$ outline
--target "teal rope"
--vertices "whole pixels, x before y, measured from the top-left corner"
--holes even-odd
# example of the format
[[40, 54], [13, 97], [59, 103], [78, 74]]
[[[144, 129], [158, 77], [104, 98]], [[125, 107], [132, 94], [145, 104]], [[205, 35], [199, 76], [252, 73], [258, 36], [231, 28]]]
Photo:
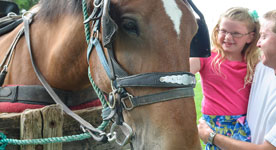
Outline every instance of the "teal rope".
[[[87, 18], [88, 20], [89, 15], [88, 17], [87, 5], [86, 0], [82, 0], [82, 7], [84, 19], [84, 22]], [[89, 23], [85, 23], [87, 24], [84, 24], [85, 30], [85, 34], [87, 43], [89, 43], [90, 35], [91, 34], [90, 31]]]
[[5, 146], [6, 147], [8, 143], [4, 142], [1, 141], [6, 139], [6, 137], [1, 131], [0, 134], [0, 139], [1, 137], [0, 144], [0, 150], [5, 150]]
[[35, 139], [22, 140], [12, 139], [7, 139], [5, 135], [1, 132], [0, 133], [0, 139], [1, 137], [0, 144], [0, 150], [5, 150], [5, 146], [6, 148], [7, 144], [18, 145], [30, 145], [45, 144], [54, 143], [69, 142], [82, 140], [86, 139], [91, 138], [91, 135], [89, 133], [85, 133], [77, 135], [68, 136], [60, 137], [53, 137], [49, 138]]
[[[93, 79], [90, 73], [90, 67], [88, 67], [88, 74], [90, 82], [93, 88], [100, 100], [102, 105], [103, 109], [108, 107], [108, 105], [107, 104], [104, 96], [100, 89], [98, 88]], [[86, 40], [89, 45], [90, 36], [91, 32], [90, 31], [89, 23], [85, 23], [87, 24], [84, 24]], [[86, 0], [82, 0], [82, 8], [83, 12], [84, 20], [88, 19], [87, 5]], [[99, 127], [98, 125], [98, 129], [103, 130], [104, 130], [109, 123], [109, 121], [103, 121]]]
[[102, 130], [104, 130], [107, 126], [109, 123], [109, 119], [108, 121], [104, 121], [101, 123], [102, 124], [98, 126], [97, 129]]
[[[92, 77], [91, 78], [90, 69], [88, 66], [88, 75], [91, 83], [93, 87], [101, 102], [103, 106], [103, 108], [108, 107], [106, 103], [105, 98], [101, 91], [100, 90], [96, 85]], [[86, 0], [82, 0], [82, 4], [83, 12], [84, 19], [86, 19], [90, 16], [88, 16], [87, 7]], [[85, 31], [86, 39], [87, 43], [89, 43], [90, 35], [91, 34], [90, 31], [89, 23], [85, 24]]]
[[[109, 109], [109, 107], [102, 92], [101, 91], [96, 85], [90, 73], [90, 67], [88, 67], [88, 76], [92, 86], [94, 90], [98, 96], [102, 105], [103, 108], [101, 109], [104, 110], [105, 108]], [[108, 121], [103, 121], [98, 127], [99, 130], [104, 130], [109, 123], [109, 119]]]
[[90, 67], [88, 67], [88, 76], [93, 88], [98, 96], [103, 106], [103, 108], [108, 107], [107, 103], [103, 94], [101, 91], [96, 85], [90, 73]]
[[[8, 144], [17, 145], [36, 145], [41, 144], [39, 145], [53, 143], [58, 143], [69, 142], [78, 141], [86, 139], [91, 138], [91, 135], [88, 133], [84, 133], [76, 135], [67, 136], [59, 137], [52, 137], [48, 138], [34, 139], [23, 140], [13, 139], [8, 139], [4, 133], [0, 132], [0, 150], [5, 150], [5, 149]], [[103, 121], [101, 125], [97, 128], [101, 130], [103, 129], [108, 125], [109, 121]]]

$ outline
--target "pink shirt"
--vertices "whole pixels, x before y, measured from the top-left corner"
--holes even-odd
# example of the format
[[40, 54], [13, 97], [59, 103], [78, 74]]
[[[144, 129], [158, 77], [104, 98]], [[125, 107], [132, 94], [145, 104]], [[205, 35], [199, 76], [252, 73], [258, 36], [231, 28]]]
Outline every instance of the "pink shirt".
[[247, 65], [243, 62], [224, 60], [220, 67], [220, 74], [214, 72], [212, 68], [211, 63], [216, 54], [212, 52], [211, 56], [207, 58], [200, 58], [201, 69], [200, 70], [203, 94], [202, 109], [202, 113], [208, 115], [239, 115], [246, 114], [249, 96], [251, 85], [247, 85], [244, 89], [244, 78], [246, 74], [247, 69]]

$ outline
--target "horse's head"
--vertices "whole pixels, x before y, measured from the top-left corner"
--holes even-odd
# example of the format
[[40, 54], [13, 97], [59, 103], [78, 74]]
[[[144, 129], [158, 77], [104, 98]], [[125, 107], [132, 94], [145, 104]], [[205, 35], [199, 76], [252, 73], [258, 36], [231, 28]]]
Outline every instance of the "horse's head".
[[[186, 93], [183, 89], [187, 87], [191, 90], [194, 83], [193, 77], [190, 73], [185, 74], [189, 69], [190, 44], [197, 31], [198, 26], [195, 18], [188, 3], [182, 0], [156, 0], [152, 1], [144, 0], [111, 0], [110, 5], [108, 0], [102, 3], [102, 15], [100, 9], [99, 11], [102, 17], [100, 30], [93, 33], [95, 37], [99, 36], [103, 46], [106, 59], [99, 57], [95, 47], [89, 59], [91, 73], [97, 85], [106, 93], [110, 93], [110, 104], [116, 101], [116, 105], [115, 109], [123, 108], [123, 118], [120, 118], [120, 111], [116, 111], [118, 123], [124, 122], [132, 128], [133, 132], [131, 140], [134, 148], [141, 149], [200, 149], [199, 141], [197, 133], [195, 108], [193, 98], [193, 94]], [[142, 103], [141, 106], [133, 107], [134, 103]], [[137, 98], [135, 102], [130, 100]]]
[[[69, 91], [84, 89], [90, 86], [87, 76], [87, 62], [83, 60], [87, 57], [93, 79], [100, 89], [109, 95], [108, 104], [111, 109], [104, 119], [111, 119], [115, 121], [107, 137], [111, 141], [115, 136], [114, 132], [124, 134], [132, 138], [123, 138], [117, 137], [118, 142], [124, 145], [129, 139], [135, 149], [162, 149], [166, 150], [175, 149], [200, 149], [199, 139], [197, 133], [195, 108], [193, 98], [193, 88], [195, 84], [194, 75], [188, 73], [189, 69], [190, 44], [199, 27], [187, 1], [191, 0], [97, 0], [83, 0], [83, 8], [79, 0], [40, 0], [38, 12], [28, 12], [23, 15], [25, 34], [25, 38], [16, 38], [18, 32], [22, 35], [21, 25], [12, 32], [1, 37], [0, 46], [1, 44], [0, 58], [6, 60], [9, 65], [9, 59], [13, 57], [4, 85], [40, 85], [38, 78], [43, 79], [37, 70], [41, 70], [41, 73], [52, 87]], [[87, 47], [84, 36], [82, 9], [88, 4], [91, 17], [87, 18], [84, 14], [86, 25], [92, 24], [92, 31], [91, 37], [88, 48], [88, 55], [82, 50]], [[64, 105], [66, 112], [91, 131], [94, 138], [100, 141], [105, 138], [106, 133], [94, 129], [79, 117], [75, 115]], [[20, 40], [14, 48], [18, 50], [9, 50], [10, 42], [15, 38]], [[29, 56], [33, 50], [34, 63], [30, 61]], [[39, 69], [32, 70], [35, 61]], [[58, 104], [61, 100], [55, 100]], [[120, 139], [126, 140], [121, 143]], [[94, 8], [91, 13], [90, 8]], [[32, 24], [28, 25], [33, 20]]]

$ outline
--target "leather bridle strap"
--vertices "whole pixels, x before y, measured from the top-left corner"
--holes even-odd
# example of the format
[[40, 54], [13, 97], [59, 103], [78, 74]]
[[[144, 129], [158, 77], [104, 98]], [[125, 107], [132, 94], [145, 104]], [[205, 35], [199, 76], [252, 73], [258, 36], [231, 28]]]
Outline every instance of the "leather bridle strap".
[[148, 73], [132, 75], [131, 76], [119, 77], [116, 80], [117, 85], [119, 88], [128, 87], [168, 87], [177, 88], [186, 87], [190, 87], [194, 88], [194, 87], [196, 83], [195, 77], [192, 73], [186, 72], [165, 72], [167, 73], [161, 72], [157, 72], [153, 73]]
[[35, 61], [34, 63], [33, 57], [30, 40], [30, 33], [29, 26], [32, 21], [32, 16], [33, 18], [34, 13], [30, 12], [26, 12], [22, 17], [23, 17], [24, 27], [24, 32], [31, 60], [32, 65], [37, 76], [40, 81], [54, 101], [61, 106], [64, 112], [76, 120], [84, 127], [90, 130], [87, 130], [96, 141], [105, 141], [107, 140], [106, 133], [94, 127], [88, 122], [80, 117], [80, 116], [76, 114], [72, 111], [65, 105], [54, 91], [47, 82], [40, 71], [37, 67]]
[[129, 110], [139, 106], [152, 104], [154, 103], [163, 102], [176, 99], [182, 98], [193, 97], [194, 95], [194, 90], [189, 87], [187, 88], [177, 88], [158, 93], [146, 95], [144, 96], [138, 96], [134, 97], [130, 96], [130, 95], [121, 99], [121, 101], [124, 107], [124, 109]]

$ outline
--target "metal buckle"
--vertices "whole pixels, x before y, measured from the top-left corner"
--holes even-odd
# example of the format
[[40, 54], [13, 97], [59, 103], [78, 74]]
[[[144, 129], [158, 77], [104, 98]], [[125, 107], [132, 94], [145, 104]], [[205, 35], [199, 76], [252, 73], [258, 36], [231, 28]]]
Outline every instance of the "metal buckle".
[[[118, 125], [114, 122], [111, 127], [110, 132], [108, 135], [108, 139], [109, 141], [113, 141], [116, 140], [116, 143], [121, 146], [125, 146], [129, 141], [132, 135], [133, 135], [133, 131], [132, 128], [126, 123], [124, 121], [122, 125]], [[125, 138], [122, 139], [124, 140], [120, 140], [120, 138], [118, 132], [114, 131], [119, 128], [125, 137]], [[118, 129], [117, 131], [119, 131]]]
[[94, 39], [99, 39], [99, 30], [96, 30], [92, 32], [93, 38]]
[[25, 18], [27, 20], [33, 19], [32, 18], [34, 14], [34, 13], [31, 12], [31, 11], [27, 11], [22, 14], [22, 18]]
[[115, 107], [116, 101], [116, 97], [115, 96], [117, 95], [114, 95], [118, 92], [117, 91], [113, 91], [109, 93], [108, 99], [108, 103], [107, 103], [109, 107], [109, 108], [114, 109]]
[[[121, 101], [125, 109], [128, 110], [128, 111], [133, 109], [134, 107], [132, 100], [133, 96], [128, 93], [127, 92], [127, 96], [123, 98], [121, 98]], [[128, 105], [126, 104], [126, 100], [129, 100], [131, 106], [129, 108]]]

